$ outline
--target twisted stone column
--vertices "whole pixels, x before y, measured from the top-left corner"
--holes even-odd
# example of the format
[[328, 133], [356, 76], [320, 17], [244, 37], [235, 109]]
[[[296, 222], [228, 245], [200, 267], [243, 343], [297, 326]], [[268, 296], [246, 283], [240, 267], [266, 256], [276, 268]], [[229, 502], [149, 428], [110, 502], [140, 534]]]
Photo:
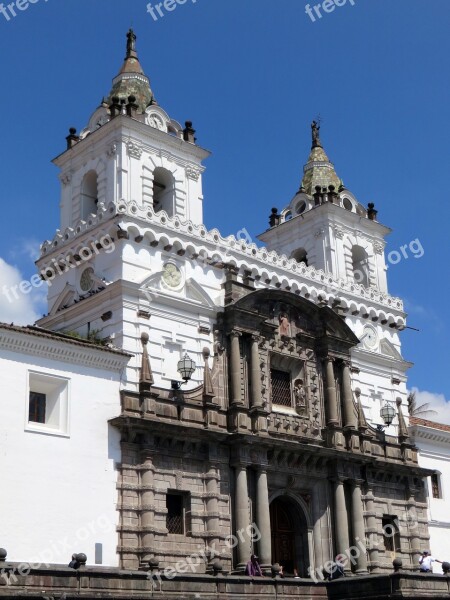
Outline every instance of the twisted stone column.
[[261, 535], [259, 542], [259, 557], [261, 566], [267, 567], [271, 567], [271, 527], [270, 520], [269, 499], [267, 473], [263, 467], [257, 470], [256, 497], [256, 524]]
[[240, 348], [239, 339], [242, 333], [233, 330], [230, 335], [231, 342], [230, 357], [231, 392], [231, 404], [242, 404], [241, 389], [241, 365]]
[[342, 369], [342, 378], [341, 387], [343, 402], [343, 426], [352, 429], [356, 429], [356, 418], [353, 401], [353, 395], [351, 385], [350, 366], [348, 362], [344, 362]]
[[252, 336], [251, 341], [251, 374], [250, 372], [251, 380], [251, 408], [262, 407], [261, 384], [261, 373], [259, 349], [259, 336]]
[[244, 464], [238, 464], [235, 468], [235, 515], [237, 546], [237, 559], [238, 563], [237, 567], [240, 571], [244, 569], [250, 557], [251, 552], [249, 531], [250, 527], [247, 475], [247, 466]]
[[325, 390], [326, 402], [327, 424], [329, 426], [334, 426], [339, 425], [337, 409], [337, 401], [333, 361], [332, 357], [327, 357], [324, 362], [325, 364]]
[[356, 558], [356, 574], [363, 574], [368, 573], [367, 564], [367, 556], [365, 538], [365, 531], [363, 505], [361, 490], [361, 482], [356, 480], [352, 482], [352, 501], [351, 514], [353, 526], [354, 538], [354, 545], [358, 548], [359, 552]]

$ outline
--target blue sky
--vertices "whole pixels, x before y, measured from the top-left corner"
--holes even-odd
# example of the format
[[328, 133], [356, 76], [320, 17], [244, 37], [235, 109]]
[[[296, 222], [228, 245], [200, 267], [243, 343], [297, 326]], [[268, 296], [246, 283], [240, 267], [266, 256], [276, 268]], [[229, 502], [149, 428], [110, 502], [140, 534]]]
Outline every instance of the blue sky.
[[[380, 221], [394, 229], [388, 240], [387, 253], [417, 239], [425, 251], [421, 258], [409, 257], [388, 268], [389, 292], [405, 299], [409, 325], [421, 330], [402, 333], [404, 358], [416, 363], [410, 374], [410, 385], [450, 399], [448, 368], [448, 218], [449, 108], [450, 3], [446, 0], [354, 0], [313, 22], [305, 12], [306, 0], [190, 0], [154, 21], [143, 0], [39, 0], [8, 20], [0, 12], [0, 53], [2, 66], [3, 108], [1, 115], [1, 189], [0, 284], [31, 277], [39, 243], [53, 236], [58, 224], [59, 181], [50, 160], [63, 150], [69, 126], [76, 126], [80, 131], [111, 86], [111, 80], [123, 62], [126, 30], [133, 24], [138, 37], [138, 52], [159, 104], [177, 121], [193, 120], [199, 143], [213, 152], [204, 179], [206, 225], [228, 235], [246, 227], [252, 239], [266, 228], [271, 206], [286, 206], [297, 189], [310, 145], [310, 121], [319, 113], [323, 119], [321, 139], [340, 176], [362, 203], [375, 202]], [[0, 320], [17, 321], [45, 310], [40, 294], [12, 307], [0, 297]]]

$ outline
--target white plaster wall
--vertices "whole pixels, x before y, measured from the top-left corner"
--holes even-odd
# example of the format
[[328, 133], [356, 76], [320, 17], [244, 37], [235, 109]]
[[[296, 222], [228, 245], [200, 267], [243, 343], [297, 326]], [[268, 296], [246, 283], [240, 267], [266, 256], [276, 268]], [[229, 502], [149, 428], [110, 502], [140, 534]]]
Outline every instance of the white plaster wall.
[[[419, 435], [416, 438], [416, 443], [419, 448], [419, 465], [425, 468], [435, 470], [440, 472], [440, 479], [442, 490], [442, 499], [432, 498], [431, 479], [427, 478], [428, 490], [428, 500], [430, 525], [429, 523], [430, 540], [429, 547], [434, 557], [442, 561], [450, 561], [450, 549], [448, 540], [450, 535], [450, 516], [449, 512], [450, 492], [450, 432], [442, 435], [447, 438], [447, 442], [442, 442], [422, 439]], [[441, 564], [435, 564], [434, 572], [441, 573]], [[437, 435], [442, 433], [436, 430]]]
[[[1, 351], [0, 370], [2, 374], [2, 392], [0, 404], [0, 479], [2, 483], [0, 495], [0, 520], [1, 546], [7, 549], [10, 561], [30, 561], [68, 564], [73, 552], [85, 552], [89, 564], [94, 564], [94, 544], [103, 544], [103, 565], [118, 566], [117, 546], [116, 479], [115, 462], [120, 461], [120, 435], [107, 421], [120, 413], [119, 380], [120, 374], [7, 351]], [[67, 436], [25, 431], [28, 409], [28, 373], [29, 369], [69, 379], [69, 430]]]

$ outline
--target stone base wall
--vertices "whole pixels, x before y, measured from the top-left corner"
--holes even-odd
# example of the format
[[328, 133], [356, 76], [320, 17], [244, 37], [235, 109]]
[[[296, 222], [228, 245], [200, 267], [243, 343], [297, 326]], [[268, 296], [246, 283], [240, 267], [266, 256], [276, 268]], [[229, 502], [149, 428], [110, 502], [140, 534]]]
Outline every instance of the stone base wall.
[[448, 600], [450, 593], [450, 578], [445, 576], [401, 573], [344, 578], [330, 583], [315, 583], [303, 579], [255, 578], [240, 576], [178, 575], [172, 579], [161, 576], [152, 581], [146, 572], [123, 571], [97, 568], [81, 567], [78, 571], [56, 566], [46, 569], [32, 570], [27, 574], [21, 575], [15, 570], [19, 565], [9, 565], [4, 568], [0, 562], [0, 599], [5, 600], [26, 600], [32, 597], [44, 597], [51, 600], [60, 599], [64, 593], [64, 600], [86, 598], [126, 600], [151, 596], [153, 600], [200, 598], [207, 600], [290, 600], [295, 597], [311, 600], [391, 600], [402, 598], [417, 600], [428, 598], [436, 600]]

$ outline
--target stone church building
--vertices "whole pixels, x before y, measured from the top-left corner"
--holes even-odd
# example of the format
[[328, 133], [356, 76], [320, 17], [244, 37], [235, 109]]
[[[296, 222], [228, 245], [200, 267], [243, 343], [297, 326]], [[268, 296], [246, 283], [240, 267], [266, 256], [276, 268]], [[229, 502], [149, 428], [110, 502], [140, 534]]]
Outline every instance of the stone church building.
[[[79, 525], [105, 510], [114, 526], [102, 535], [103, 561], [98, 550], [97, 532], [82, 545], [90, 563], [132, 570], [171, 566], [201, 550], [204, 557], [196, 572], [211, 573], [220, 565], [225, 573], [242, 573], [251, 553], [257, 553], [264, 570], [279, 562], [287, 573], [309, 578], [337, 555], [346, 555], [345, 570], [355, 575], [391, 573], [393, 558], [401, 558], [405, 571], [417, 571], [421, 552], [428, 544], [426, 478], [431, 472], [418, 467], [417, 450], [407, 435], [406, 371], [412, 366], [401, 356], [400, 333], [406, 324], [402, 301], [388, 294], [384, 248], [389, 228], [382, 224], [372, 202], [366, 207], [343, 184], [325, 151], [318, 122], [311, 125], [312, 147], [303, 170], [298, 193], [279, 210], [268, 205], [269, 227], [258, 237], [263, 246], [239, 235], [226, 237], [204, 226], [202, 180], [209, 152], [198, 145], [191, 121], [182, 126], [159, 105], [138, 59], [134, 32], [128, 32], [125, 63], [113, 81], [111, 91], [80, 133], [71, 128], [65, 151], [54, 160], [61, 181], [60, 226], [53, 238], [42, 245], [37, 267], [49, 283], [47, 315], [33, 328], [0, 327], [0, 368], [4, 374], [23, 364], [9, 383], [18, 420], [10, 423], [49, 467], [35, 488], [37, 507], [44, 514], [53, 501], [40, 492], [64, 451], [73, 466], [72, 481], [61, 486], [55, 498], [59, 504], [75, 503], [73, 510], [51, 521], [53, 539], [64, 535], [70, 521]], [[3, 523], [1, 542], [12, 560], [31, 560], [15, 541], [14, 524]], [[27, 541], [32, 556], [48, 542], [30, 528]], [[14, 504], [27, 505], [12, 486], [2, 514], [13, 514]], [[104, 481], [84, 505], [88, 486]], [[9, 478], [7, 467], [2, 467], [2, 481]]]

